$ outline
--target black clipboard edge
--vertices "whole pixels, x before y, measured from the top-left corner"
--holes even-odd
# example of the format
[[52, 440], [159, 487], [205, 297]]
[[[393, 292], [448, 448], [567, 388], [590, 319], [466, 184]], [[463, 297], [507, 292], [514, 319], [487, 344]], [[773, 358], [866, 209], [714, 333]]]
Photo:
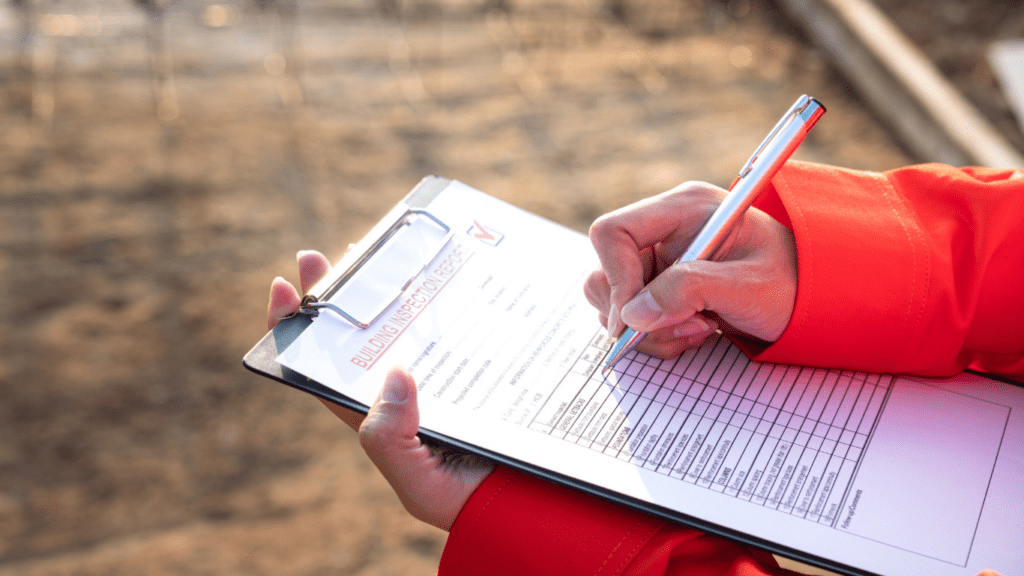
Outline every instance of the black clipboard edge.
[[964, 370], [964, 372], [1008, 384], [1021, 388], [1024, 388], [1024, 382], [1014, 380], [1005, 376], [984, 372], [969, 368]]
[[[672, 510], [646, 502], [555, 472], [422, 428], [417, 433], [426, 442], [445, 449], [481, 457], [493, 462], [553, 483], [560, 485], [678, 524], [731, 540], [846, 576], [875, 576], [879, 575], [790, 548]], [[243, 359], [243, 365], [253, 372], [343, 407], [365, 415], [369, 407], [277, 363], [275, 358], [313, 322], [308, 316], [298, 315], [282, 321], [261, 340]]]
[[355, 401], [305, 376], [278, 363], [276, 359], [312, 322], [312, 318], [305, 315], [297, 315], [283, 320], [260, 340], [253, 349], [243, 357], [243, 366], [255, 373], [365, 415], [369, 407]]

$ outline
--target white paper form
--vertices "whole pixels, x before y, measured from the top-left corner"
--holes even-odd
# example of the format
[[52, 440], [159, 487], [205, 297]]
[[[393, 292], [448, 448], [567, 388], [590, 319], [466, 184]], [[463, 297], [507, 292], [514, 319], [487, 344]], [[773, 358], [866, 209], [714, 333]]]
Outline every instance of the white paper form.
[[[486, 421], [497, 418], [523, 422], [528, 406], [539, 402], [525, 383], [551, 380], [552, 375], [572, 367], [580, 352], [597, 332], [596, 315], [581, 296], [585, 276], [598, 265], [586, 237], [511, 207], [456, 182], [430, 205], [430, 212], [451, 226], [456, 236], [409, 286], [403, 296], [366, 329], [359, 329], [328, 311], [323, 312], [293, 345], [282, 354], [280, 362], [361, 402], [371, 404], [388, 369], [397, 364], [407, 367], [417, 379], [423, 405], [436, 404], [439, 410], [468, 411]], [[330, 300], [345, 308], [346, 293], [341, 293]], [[355, 301], [369, 300], [356, 292]], [[410, 268], [403, 260], [399, 268]]]
[[[1012, 407], [1004, 400], [985, 399], [989, 388], [978, 378], [967, 392], [961, 385], [871, 374], [751, 362], [724, 338], [715, 338], [675, 359], [665, 361], [634, 353], [613, 387], [595, 380], [559, 389], [529, 426], [533, 429], [694, 486], [815, 524], [811, 531], [794, 524], [787, 532], [805, 538], [819, 532], [816, 539], [855, 553], [877, 555], [877, 547], [890, 552], [882, 563], [860, 560], [858, 565], [882, 573], [965, 574], [974, 544], [1000, 452], [1020, 470], [1020, 446], [1004, 446]], [[1012, 487], [1008, 501], [1019, 507], [1021, 490]], [[1020, 566], [1022, 558], [1019, 552], [1003, 566]], [[1017, 406], [1020, 410], [1020, 392], [1011, 388]], [[859, 537], [841, 544], [846, 534]], [[834, 534], [819, 534], [822, 526]]]
[[516, 459], [762, 539], [878, 574], [972, 575], [984, 568], [1024, 574], [1022, 547], [1000, 545], [1024, 533], [1022, 393], [1014, 387], [973, 377], [942, 382], [751, 362], [725, 339], [715, 338], [677, 358], [661, 360], [633, 353], [606, 380], [599, 371], [610, 344], [582, 292], [583, 280], [598, 263], [586, 238], [456, 183], [430, 204], [430, 211], [453, 228], [457, 234], [397, 301], [370, 327], [360, 330], [326, 311], [281, 355], [279, 362], [364, 404], [372, 403], [390, 366], [409, 367], [420, 389], [422, 427]]

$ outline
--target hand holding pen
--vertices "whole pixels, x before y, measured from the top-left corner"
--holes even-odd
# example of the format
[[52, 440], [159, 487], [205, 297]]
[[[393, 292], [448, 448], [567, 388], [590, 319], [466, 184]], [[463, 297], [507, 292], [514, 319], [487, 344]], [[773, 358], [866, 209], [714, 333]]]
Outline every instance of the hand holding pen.
[[796, 259], [792, 233], [763, 212], [746, 209], [760, 190], [788, 158], [824, 110], [818, 102], [805, 96], [798, 100], [748, 162], [730, 193], [704, 183], [686, 183], [671, 191], [600, 218], [590, 230], [603, 269], [591, 275], [586, 286], [587, 297], [598, 310], [611, 335], [628, 326], [609, 358], [616, 361], [637, 344], [645, 352], [668, 358], [701, 341], [722, 322], [724, 327], [768, 342], [780, 337], [792, 314], [796, 283]]

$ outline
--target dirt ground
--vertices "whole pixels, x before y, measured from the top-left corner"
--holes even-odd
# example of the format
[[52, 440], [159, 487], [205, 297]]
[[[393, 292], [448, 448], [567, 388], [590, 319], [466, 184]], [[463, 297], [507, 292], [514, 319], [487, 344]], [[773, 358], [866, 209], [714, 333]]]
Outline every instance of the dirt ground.
[[75, 3], [38, 2], [39, 31], [28, 49], [36, 63], [34, 84], [17, 62], [19, 14], [6, 2], [1, 9], [0, 106], [0, 575], [241, 574], [433, 574], [446, 534], [412, 520], [362, 453], [354, 436], [314, 399], [243, 370], [240, 357], [263, 335], [267, 288], [276, 274], [295, 281], [294, 252], [316, 247], [334, 259], [426, 174], [446, 175], [582, 231], [600, 214], [693, 178], [725, 185], [781, 113], [803, 92], [819, 97], [830, 110], [798, 153], [799, 158], [879, 171], [911, 162], [813, 48], [762, 1], [664, 0], [625, 3], [624, 20], [602, 3], [427, 1], [400, 5], [399, 16], [382, 17], [377, 6], [342, 0], [303, 1], [291, 43], [287, 25], [251, 3], [180, 1], [166, 14], [165, 37], [173, 62], [173, 91], [154, 107], [145, 16], [126, 0]]

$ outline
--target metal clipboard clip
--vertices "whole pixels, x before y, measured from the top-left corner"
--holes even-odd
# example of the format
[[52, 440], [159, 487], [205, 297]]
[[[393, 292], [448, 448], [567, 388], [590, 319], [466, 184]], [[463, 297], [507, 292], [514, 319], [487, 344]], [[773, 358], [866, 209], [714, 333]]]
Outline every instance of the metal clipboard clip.
[[[397, 301], [412, 282], [441, 252], [453, 236], [451, 228], [435, 216], [422, 209], [410, 208], [393, 224], [342, 274], [318, 297], [309, 293], [303, 297], [298, 313], [316, 317], [324, 309], [330, 310], [360, 328], [366, 328], [375, 321], [393, 304]], [[344, 308], [327, 300], [348, 300]]]

